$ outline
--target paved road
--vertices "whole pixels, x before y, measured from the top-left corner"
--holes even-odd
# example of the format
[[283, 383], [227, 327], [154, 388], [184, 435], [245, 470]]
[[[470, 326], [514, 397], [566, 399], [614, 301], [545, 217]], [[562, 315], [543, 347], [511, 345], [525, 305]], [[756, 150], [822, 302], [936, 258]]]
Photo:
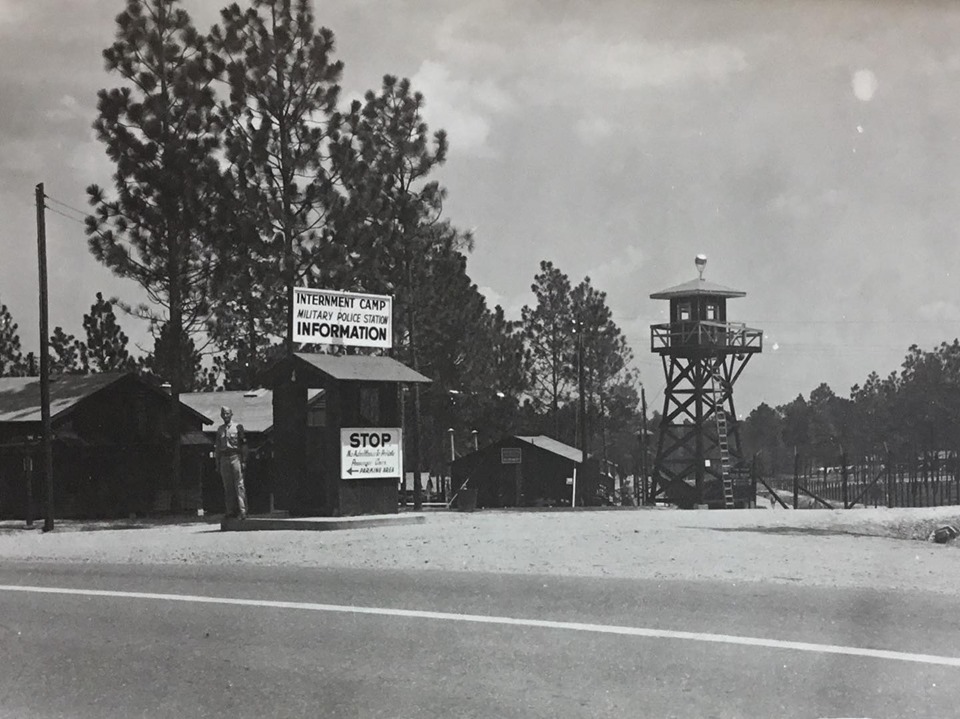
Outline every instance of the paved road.
[[[115, 566], [0, 564], [0, 717], [100, 719], [106, 717], [935, 717], [956, 716], [960, 693], [960, 599], [934, 595], [708, 582], [666, 582], [528, 577], [426, 571], [411, 573], [385, 571]], [[414, 615], [357, 613], [355, 607], [414, 610]], [[13, 591], [11, 586], [59, 588], [81, 593]], [[738, 643], [731, 636], [774, 640], [758, 645]], [[892, 651], [880, 658], [861, 649]]]

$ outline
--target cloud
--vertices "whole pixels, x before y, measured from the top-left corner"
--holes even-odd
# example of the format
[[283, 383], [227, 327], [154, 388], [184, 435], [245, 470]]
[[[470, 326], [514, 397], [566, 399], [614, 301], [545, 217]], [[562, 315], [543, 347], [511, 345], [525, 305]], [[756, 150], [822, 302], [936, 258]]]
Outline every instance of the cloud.
[[780, 193], [767, 203], [767, 208], [776, 213], [802, 219], [807, 219], [818, 216], [826, 210], [839, 204], [842, 195], [838, 190], [830, 188], [822, 191], [809, 193], [793, 191]]
[[607, 261], [593, 268], [587, 273], [594, 287], [604, 291], [617, 280], [627, 277], [641, 269], [645, 263], [645, 255], [639, 247], [631, 244], [625, 250], [614, 255]]
[[69, 94], [64, 94], [60, 99], [56, 107], [46, 110], [43, 114], [46, 119], [58, 123], [71, 122], [79, 118], [83, 118], [87, 117], [88, 113], [74, 96]]
[[[469, 73], [499, 78], [500, 86], [512, 87], [525, 103], [536, 102], [548, 105], [583, 105], [585, 92], [610, 97], [609, 92], [635, 92], [644, 88], [665, 88], [691, 83], [719, 83], [748, 68], [745, 50], [735, 45], [722, 42], [705, 42], [699, 39], [665, 41], [647, 39], [633, 14], [620, 18], [625, 24], [621, 25], [607, 13], [588, 12], [574, 17], [569, 9], [561, 13], [539, 10], [536, 6], [490, 0], [465, 6], [445, 18], [434, 35], [435, 46], [445, 60]], [[614, 32], [618, 39], [610, 41]]]
[[498, 305], [503, 309], [505, 317], [509, 320], [519, 320], [521, 316], [522, 307], [533, 301], [532, 296], [515, 296], [511, 297], [505, 296], [496, 290], [489, 286], [478, 286], [478, 290], [486, 300], [488, 308], [491, 310]]
[[489, 142], [494, 116], [512, 112], [515, 106], [514, 100], [490, 79], [474, 80], [454, 76], [446, 65], [435, 61], [428, 60], [423, 62], [411, 81], [413, 88], [423, 93], [426, 99], [424, 115], [432, 129], [446, 129], [451, 139], [451, 145], [455, 145], [457, 152], [483, 156], [493, 154]]
[[15, 0], [0, 0], [0, 33], [6, 34], [9, 31], [14, 31], [20, 26], [30, 17], [31, 3]]
[[38, 168], [44, 167], [47, 153], [47, 143], [41, 139], [28, 140], [20, 139], [0, 142], [0, 176], [7, 172], [21, 176], [36, 173]]
[[562, 42], [561, 51], [572, 64], [576, 63], [585, 77], [595, 81], [604, 82], [613, 89], [636, 90], [645, 87], [660, 87], [695, 81], [721, 81], [730, 75], [744, 70], [747, 66], [744, 52], [738, 48], [723, 44], [715, 43], [683, 46], [670, 43], [655, 43], [638, 41], [610, 44], [595, 36], [585, 35], [572, 35]]
[[577, 122], [574, 128], [577, 134], [586, 145], [594, 145], [612, 136], [616, 128], [615, 124], [611, 122], [608, 118], [596, 115], [591, 115], [580, 118]]
[[498, 291], [489, 286], [479, 286], [478, 290], [484, 297], [490, 307], [498, 305], [502, 305], [504, 297]]
[[937, 300], [918, 307], [918, 314], [925, 320], [939, 320], [955, 322], [960, 319], [960, 309], [956, 304], [942, 300]]

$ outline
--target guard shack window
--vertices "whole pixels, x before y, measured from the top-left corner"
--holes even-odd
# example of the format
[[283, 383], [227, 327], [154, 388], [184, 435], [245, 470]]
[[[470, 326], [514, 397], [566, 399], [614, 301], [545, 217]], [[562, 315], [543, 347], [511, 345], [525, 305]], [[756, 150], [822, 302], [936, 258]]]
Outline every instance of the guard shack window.
[[307, 415], [307, 427], [327, 427], [326, 416], [326, 402], [322, 400], [316, 401], [308, 406]]
[[683, 303], [678, 306], [678, 321], [687, 321], [691, 319], [691, 306], [687, 303]]
[[709, 321], [714, 321], [718, 320], [718, 306], [714, 303], [707, 303], [705, 310], [705, 319]]

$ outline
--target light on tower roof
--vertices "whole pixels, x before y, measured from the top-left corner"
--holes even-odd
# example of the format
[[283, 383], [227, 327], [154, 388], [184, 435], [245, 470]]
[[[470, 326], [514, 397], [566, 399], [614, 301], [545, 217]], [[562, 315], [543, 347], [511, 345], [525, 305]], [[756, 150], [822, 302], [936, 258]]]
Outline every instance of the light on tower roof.
[[698, 254], [695, 259], [695, 264], [697, 268], [699, 275], [700, 280], [703, 281], [703, 274], [707, 261], [706, 255], [702, 254]]

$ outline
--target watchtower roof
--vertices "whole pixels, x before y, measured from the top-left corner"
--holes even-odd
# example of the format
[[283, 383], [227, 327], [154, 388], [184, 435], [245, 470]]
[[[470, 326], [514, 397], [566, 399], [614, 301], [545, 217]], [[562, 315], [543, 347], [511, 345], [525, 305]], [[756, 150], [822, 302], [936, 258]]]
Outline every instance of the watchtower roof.
[[649, 295], [651, 299], [671, 299], [683, 297], [706, 295], [733, 298], [746, 296], [746, 292], [734, 289], [698, 278], [686, 282]]

